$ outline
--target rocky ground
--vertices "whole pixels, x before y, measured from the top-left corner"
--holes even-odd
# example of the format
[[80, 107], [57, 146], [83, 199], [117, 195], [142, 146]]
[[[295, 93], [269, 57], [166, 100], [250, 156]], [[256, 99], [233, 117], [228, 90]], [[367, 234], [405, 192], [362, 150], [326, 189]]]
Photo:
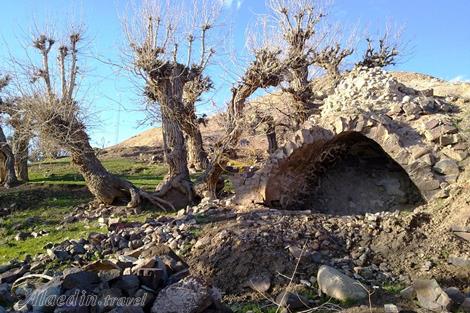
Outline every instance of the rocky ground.
[[[86, 205], [78, 206], [63, 222], [70, 223], [76, 220], [97, 220], [108, 227], [108, 233], [91, 233], [88, 237], [44, 246], [44, 253], [21, 262], [13, 261], [0, 267], [0, 303], [21, 312], [46, 312], [54, 308], [29, 307], [20, 300], [45, 292], [49, 295], [73, 295], [78, 289], [104, 300], [107, 296], [145, 298], [144, 311], [161, 312], [228, 312], [230, 307], [243, 312], [246, 303], [256, 303], [259, 307], [276, 308], [280, 305], [293, 311], [307, 310], [324, 306], [324, 310], [336, 310], [343, 307], [371, 304], [374, 308], [394, 308], [392, 304], [402, 309], [417, 310], [421, 307], [439, 310], [460, 308], [465, 311], [470, 301], [470, 244], [467, 240], [470, 222], [468, 218], [469, 193], [462, 187], [453, 189], [448, 198], [408, 211], [385, 212], [354, 216], [334, 216], [306, 211], [284, 211], [258, 207], [240, 211], [233, 207], [230, 200], [210, 202], [204, 200], [200, 205], [178, 212], [177, 216], [164, 216], [142, 222], [126, 222], [126, 216], [136, 213], [126, 208]], [[97, 312], [122, 311], [117, 304], [94, 308]], [[66, 307], [55, 307], [55, 312], [75, 312], [78, 308]], [[184, 309], [175, 311], [175, 304], [183, 305]], [[143, 311], [133, 306], [132, 311]], [[52, 261], [56, 267], [48, 266]]]

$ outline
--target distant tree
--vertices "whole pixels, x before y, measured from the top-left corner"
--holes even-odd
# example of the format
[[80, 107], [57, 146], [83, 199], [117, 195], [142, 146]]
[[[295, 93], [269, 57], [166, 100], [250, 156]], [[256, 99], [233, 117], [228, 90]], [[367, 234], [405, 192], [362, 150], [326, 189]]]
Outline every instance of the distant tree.
[[366, 38], [367, 44], [367, 48], [361, 61], [357, 62], [357, 66], [372, 68], [377, 67], [384, 67], [396, 64], [396, 60], [399, 54], [399, 43], [398, 39], [393, 40], [388, 29], [381, 38], [377, 40], [377, 46], [375, 40], [370, 37]]

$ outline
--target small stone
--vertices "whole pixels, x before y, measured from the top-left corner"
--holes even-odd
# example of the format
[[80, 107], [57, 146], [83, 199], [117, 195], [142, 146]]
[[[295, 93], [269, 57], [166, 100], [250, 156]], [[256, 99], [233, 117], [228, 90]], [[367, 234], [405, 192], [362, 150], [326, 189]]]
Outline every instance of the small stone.
[[460, 172], [459, 167], [456, 161], [451, 159], [444, 159], [439, 161], [435, 164], [433, 168], [437, 173], [445, 175], [452, 175], [459, 174]]
[[27, 238], [31, 236], [31, 234], [26, 232], [20, 232], [15, 236], [15, 240], [18, 241], [23, 241], [27, 239]]
[[309, 308], [309, 300], [306, 298], [296, 293], [291, 292], [283, 291], [276, 298], [276, 304], [282, 307], [287, 309], [289, 312], [293, 310], [305, 309]]
[[266, 275], [258, 275], [254, 277], [253, 277], [247, 282], [247, 286], [248, 286], [255, 291], [262, 293], [266, 292], [270, 289], [271, 285], [271, 280], [268, 274], [264, 274]]
[[460, 311], [461, 310], [466, 313], [470, 313], [470, 297], [469, 297], [465, 298], [465, 299], [460, 307]]
[[399, 313], [400, 311], [398, 307], [396, 305], [392, 304], [386, 304], [385, 303], [384, 308], [385, 313]]

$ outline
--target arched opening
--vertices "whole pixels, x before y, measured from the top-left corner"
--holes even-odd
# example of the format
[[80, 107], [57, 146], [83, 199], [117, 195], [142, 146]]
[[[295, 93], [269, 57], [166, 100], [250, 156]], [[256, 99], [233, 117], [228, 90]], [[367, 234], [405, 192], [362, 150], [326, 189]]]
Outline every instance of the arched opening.
[[[290, 209], [311, 209], [319, 212], [342, 215], [360, 214], [411, 208], [425, 202], [419, 190], [402, 167], [387, 154], [378, 143], [357, 132], [345, 132], [336, 136], [331, 140], [321, 143], [314, 143], [296, 151], [281, 165], [279, 171], [269, 179], [266, 188], [266, 200], [267, 204]], [[287, 185], [279, 181], [291, 177], [296, 178]]]

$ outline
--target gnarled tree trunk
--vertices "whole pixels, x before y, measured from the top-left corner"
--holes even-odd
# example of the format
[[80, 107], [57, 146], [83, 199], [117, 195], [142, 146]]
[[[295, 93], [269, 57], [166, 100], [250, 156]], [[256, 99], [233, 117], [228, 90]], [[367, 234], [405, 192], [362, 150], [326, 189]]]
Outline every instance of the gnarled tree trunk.
[[165, 159], [168, 165], [169, 171], [162, 183], [157, 186], [157, 195], [173, 203], [179, 203], [175, 206], [182, 207], [194, 203], [194, 192], [188, 169], [187, 152], [183, 133], [180, 121], [184, 111], [182, 99], [183, 89], [183, 82], [178, 77], [178, 68], [173, 68], [174, 74], [168, 79], [164, 79], [154, 86], [155, 96], [161, 107], [163, 138]]
[[201, 170], [206, 169], [209, 163], [207, 154], [204, 148], [202, 135], [199, 128], [193, 125], [186, 133], [187, 137], [188, 160], [188, 164], [189, 168], [193, 168], [196, 170]]
[[174, 208], [172, 204], [151, 194], [145, 192], [136, 187], [131, 183], [116, 176], [108, 172], [97, 157], [93, 149], [89, 143], [89, 137], [83, 129], [79, 129], [74, 132], [74, 138], [66, 145], [71, 154], [72, 163], [77, 167], [80, 173], [84, 178], [87, 186], [92, 194], [101, 202], [107, 204], [112, 204], [119, 199], [131, 199], [127, 207], [136, 207], [145, 199], [165, 210]]
[[3, 187], [10, 188], [16, 186], [19, 184], [15, 171], [14, 160], [14, 156], [11, 149], [10, 145], [8, 144], [2, 128], [0, 126], [0, 153], [3, 154], [5, 173], [5, 177], [3, 183]]

